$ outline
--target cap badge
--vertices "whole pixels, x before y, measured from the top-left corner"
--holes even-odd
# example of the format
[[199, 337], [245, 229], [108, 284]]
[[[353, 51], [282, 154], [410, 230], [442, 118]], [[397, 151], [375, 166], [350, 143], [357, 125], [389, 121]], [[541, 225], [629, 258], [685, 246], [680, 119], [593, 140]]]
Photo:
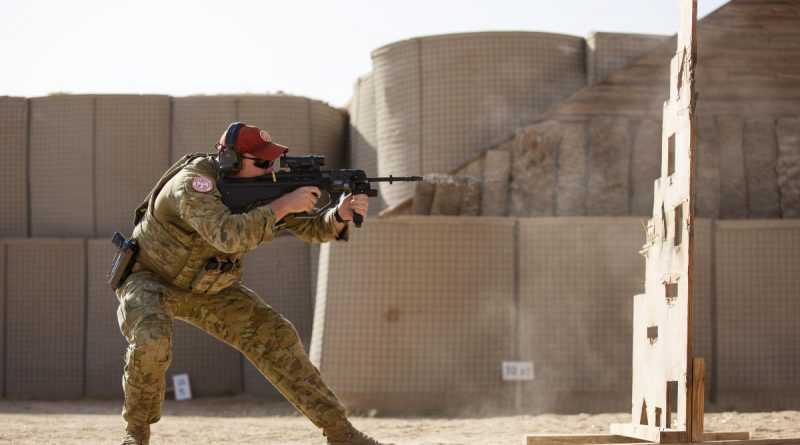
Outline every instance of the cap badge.
[[206, 193], [210, 192], [213, 188], [213, 184], [211, 180], [205, 177], [195, 177], [192, 181], [192, 188], [197, 191], [202, 193]]
[[271, 142], [271, 138], [269, 134], [266, 131], [262, 130], [260, 132], [260, 137], [266, 142]]

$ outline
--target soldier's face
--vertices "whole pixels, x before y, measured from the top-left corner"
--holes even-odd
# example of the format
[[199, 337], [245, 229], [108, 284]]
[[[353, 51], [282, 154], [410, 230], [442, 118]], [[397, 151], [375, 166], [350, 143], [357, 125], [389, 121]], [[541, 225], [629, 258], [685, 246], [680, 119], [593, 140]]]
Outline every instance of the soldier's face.
[[262, 176], [273, 172], [273, 167], [271, 162], [262, 160], [257, 158], [243, 157], [242, 160], [242, 169], [233, 177], [238, 177], [242, 178]]

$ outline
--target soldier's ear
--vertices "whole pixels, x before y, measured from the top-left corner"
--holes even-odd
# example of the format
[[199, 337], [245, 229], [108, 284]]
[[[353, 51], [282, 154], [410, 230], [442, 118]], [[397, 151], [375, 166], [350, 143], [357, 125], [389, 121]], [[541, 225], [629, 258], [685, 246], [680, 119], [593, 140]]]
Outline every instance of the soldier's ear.
[[242, 161], [241, 156], [235, 149], [225, 148], [219, 152], [216, 159], [215, 166], [218, 174], [225, 176], [237, 173], [242, 169]]

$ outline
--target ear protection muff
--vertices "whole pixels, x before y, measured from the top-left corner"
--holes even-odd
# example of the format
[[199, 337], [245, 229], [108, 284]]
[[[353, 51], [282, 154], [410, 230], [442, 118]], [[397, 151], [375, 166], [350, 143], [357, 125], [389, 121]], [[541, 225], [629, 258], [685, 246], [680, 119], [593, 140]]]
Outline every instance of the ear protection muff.
[[241, 155], [234, 147], [238, 138], [238, 134], [240, 130], [246, 124], [239, 122], [235, 122], [230, 124], [226, 131], [224, 145], [218, 154], [216, 164], [218, 173], [224, 176], [236, 173], [240, 171], [242, 166]]

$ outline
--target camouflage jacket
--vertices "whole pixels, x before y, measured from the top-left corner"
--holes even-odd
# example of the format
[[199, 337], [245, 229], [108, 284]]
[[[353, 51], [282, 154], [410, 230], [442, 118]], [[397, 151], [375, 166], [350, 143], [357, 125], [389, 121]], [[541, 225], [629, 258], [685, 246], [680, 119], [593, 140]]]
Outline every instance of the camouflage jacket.
[[280, 229], [276, 229], [275, 216], [270, 206], [261, 206], [240, 214], [232, 214], [222, 202], [216, 183], [217, 176], [212, 155], [189, 155], [177, 163], [165, 173], [142, 205], [137, 209], [133, 237], [137, 239], [140, 249], [137, 261], [142, 267], [154, 271], [172, 285], [200, 293], [214, 293], [229, 286], [242, 277], [241, 255], [246, 251], [255, 249], [260, 243], [270, 241], [284, 228], [307, 242], [347, 241], [349, 233], [347, 226], [340, 235], [333, 224], [333, 208], [314, 219], [299, 219], [288, 216]]

